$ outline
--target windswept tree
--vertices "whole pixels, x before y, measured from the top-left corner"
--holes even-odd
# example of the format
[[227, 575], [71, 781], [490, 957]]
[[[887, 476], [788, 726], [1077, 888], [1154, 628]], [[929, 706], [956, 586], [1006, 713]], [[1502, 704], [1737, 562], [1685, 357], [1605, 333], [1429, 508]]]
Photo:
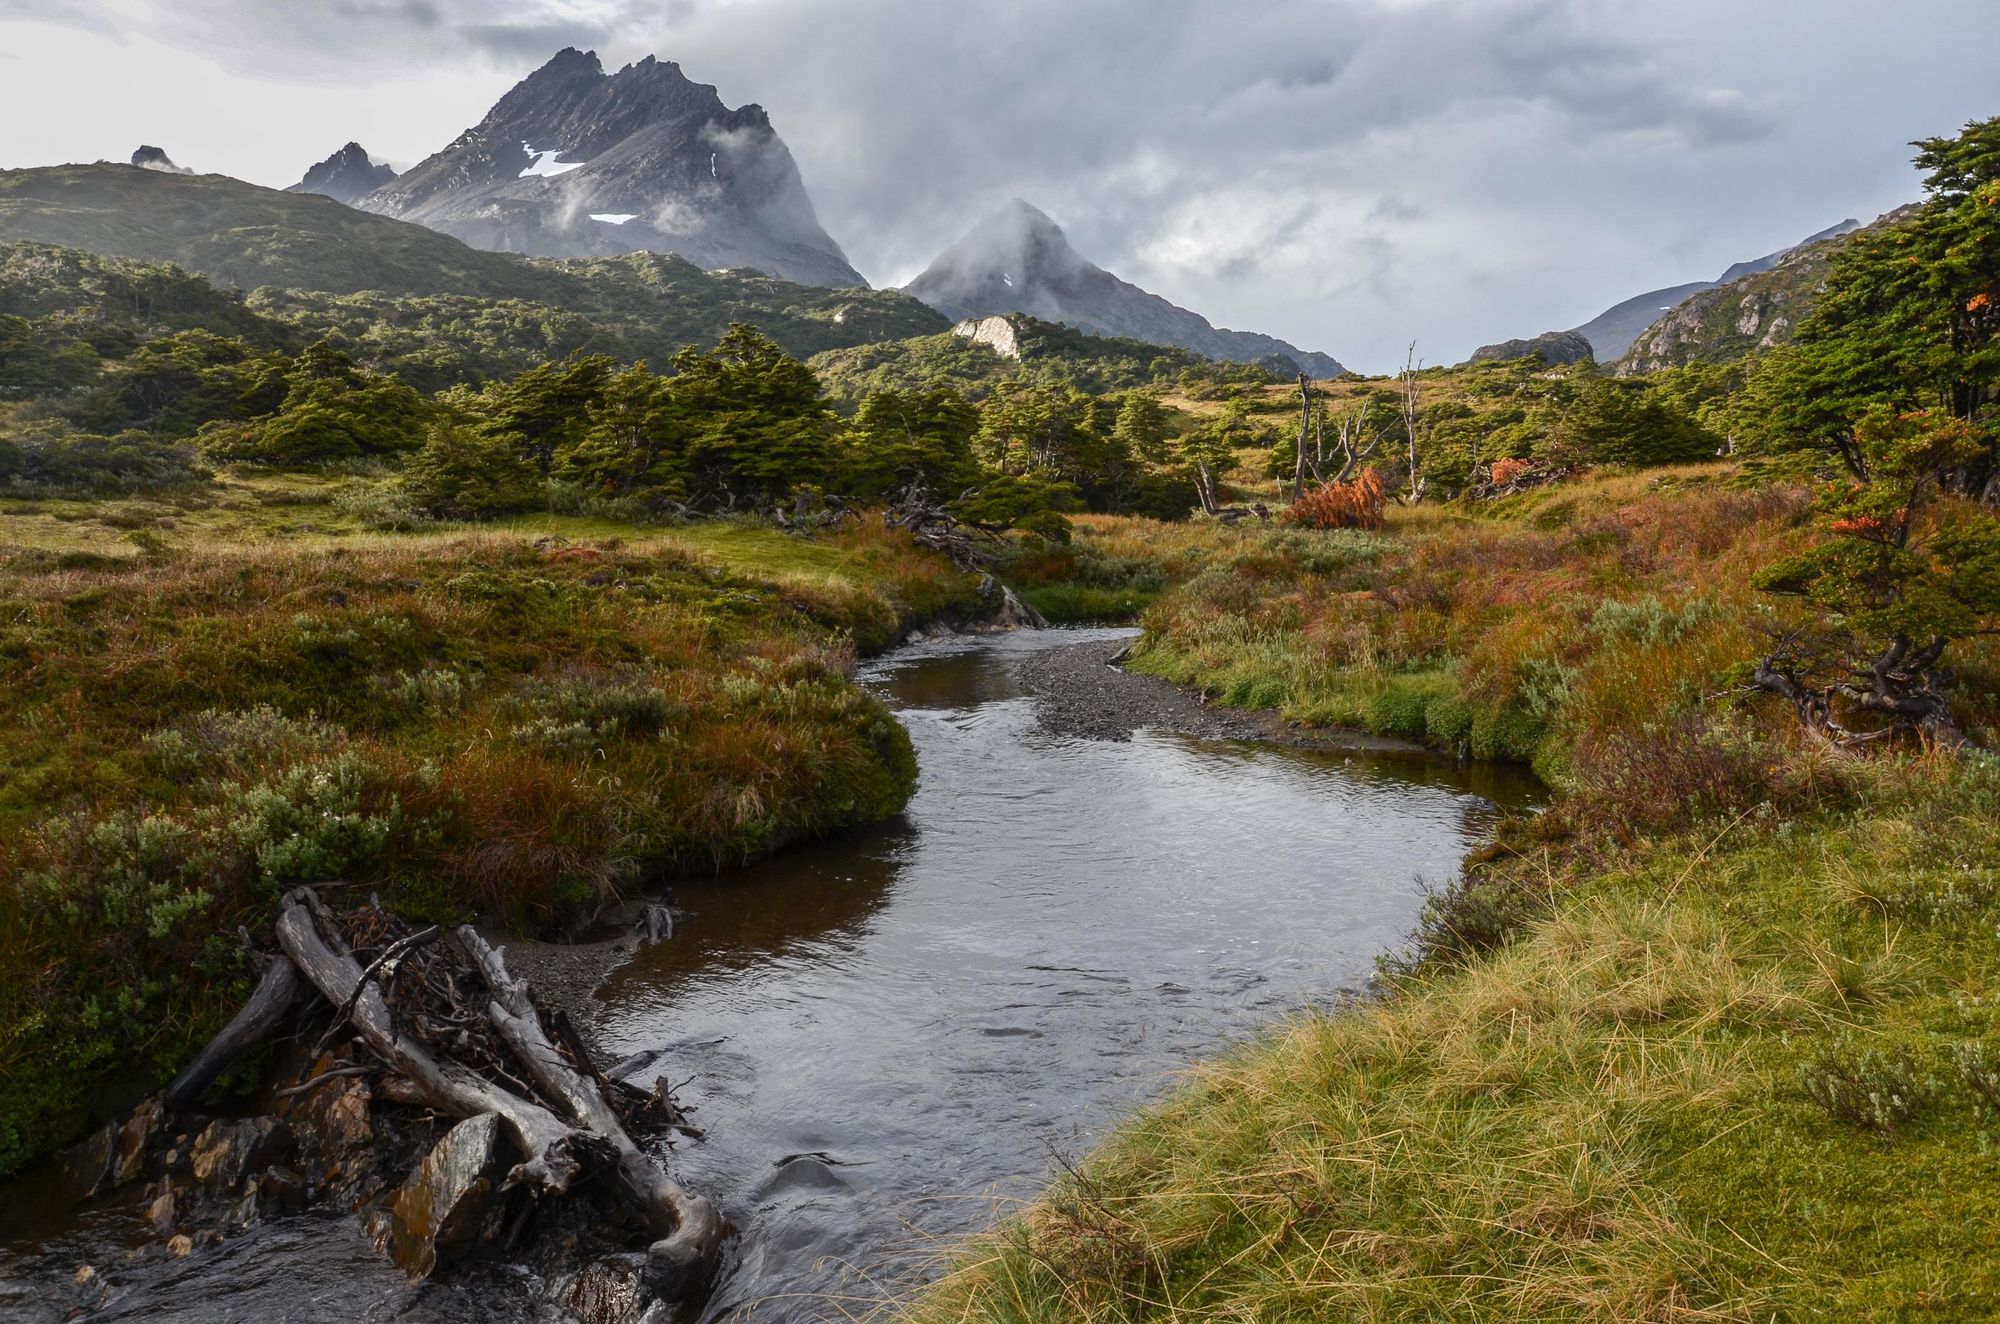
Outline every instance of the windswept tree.
[[689, 426], [687, 451], [690, 495], [701, 501], [765, 500], [782, 498], [796, 489], [823, 486], [830, 475], [833, 452], [834, 415], [812, 370], [750, 325], [731, 325], [712, 352], [686, 348], [676, 356], [670, 395]]
[[1899, 413], [1927, 411], [1966, 423], [1978, 443], [1940, 477], [1947, 488], [1991, 502], [2000, 500], [2000, 463], [1996, 463], [1996, 442], [2000, 440], [2000, 118], [1970, 124], [1959, 137], [1920, 141], [1917, 165], [1927, 171], [1927, 201], [1902, 222], [1853, 236], [1832, 260], [1823, 297], [1791, 347], [1775, 358], [1759, 393], [1768, 403], [1773, 431], [1781, 447], [1820, 453], [1861, 482], [1872, 482], [1871, 458], [1858, 430], [1881, 407]]
[[950, 500], [979, 482], [980, 472], [971, 448], [980, 420], [978, 410], [950, 389], [913, 392], [887, 390], [870, 393], [840, 436], [836, 484], [842, 495], [866, 500], [887, 497], [914, 484], [939, 497]]

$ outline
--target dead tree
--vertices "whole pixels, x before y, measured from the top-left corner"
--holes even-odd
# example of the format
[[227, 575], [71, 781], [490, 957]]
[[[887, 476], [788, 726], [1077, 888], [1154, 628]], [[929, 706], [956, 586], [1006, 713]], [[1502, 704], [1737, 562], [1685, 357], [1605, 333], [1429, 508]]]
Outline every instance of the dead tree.
[[1295, 503], [1303, 497], [1308, 464], [1307, 453], [1307, 443], [1314, 419], [1313, 390], [1310, 377], [1303, 370], [1297, 379], [1302, 405], [1301, 422], [1296, 446], [1294, 475], [1291, 498]]
[[699, 1290], [713, 1268], [729, 1226], [712, 1203], [674, 1183], [633, 1143], [589, 1063], [575, 1064], [556, 1047], [526, 986], [510, 977], [500, 956], [469, 927], [457, 930], [454, 941], [491, 992], [483, 1012], [459, 1019], [482, 1021], [539, 1090], [540, 1098], [474, 1069], [421, 1038], [421, 1017], [413, 1029], [401, 1023], [384, 994], [390, 951], [364, 969], [352, 953], [333, 918], [311, 889], [295, 889], [283, 901], [276, 931], [284, 958], [330, 1003], [346, 1026], [428, 1106], [457, 1119], [496, 1115], [521, 1157], [506, 1182], [543, 1196], [563, 1197], [586, 1172], [604, 1171], [655, 1238], [647, 1251], [646, 1284], [656, 1296], [679, 1300]]
[[1418, 374], [1423, 366], [1415, 357], [1415, 341], [1409, 347], [1405, 368], [1398, 378], [1399, 406], [1408, 441], [1408, 489], [1404, 497], [1406, 504], [1415, 505], [1422, 501], [1426, 482], [1420, 475], [1421, 457], [1420, 453], [1421, 421]]

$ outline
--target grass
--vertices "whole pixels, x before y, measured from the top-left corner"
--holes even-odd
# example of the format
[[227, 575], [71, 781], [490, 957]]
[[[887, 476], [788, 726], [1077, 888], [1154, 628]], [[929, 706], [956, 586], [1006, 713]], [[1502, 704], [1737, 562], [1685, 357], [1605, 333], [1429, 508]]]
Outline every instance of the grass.
[[[1740, 588], [1748, 569], [1806, 537], [1795, 493], [1741, 491], [1731, 469], [1712, 467], [1576, 483], [1487, 511], [1398, 512], [1385, 538], [1085, 521], [1078, 560], [1152, 557], [1165, 581], [1134, 664], [1237, 702], [1534, 760], [1565, 794], [1547, 815], [1509, 823], [1456, 886], [1429, 901], [1416, 951], [1388, 964], [1389, 996], [1345, 1013], [1301, 1016], [1189, 1076], [1170, 1097], [1122, 1126], [1018, 1215], [960, 1248], [897, 1317], [913, 1321], [1974, 1319], [2000, 1315], [2000, 950], [2000, 764], [1904, 751], [1862, 759], [1804, 744], [1784, 714], [1734, 691], [1769, 611]], [[1995, 717], [1993, 650], [1970, 648], [1959, 659], [1965, 719], [1990, 735]]]
[[486, 532], [367, 533], [344, 522], [321, 480], [238, 480], [212, 499], [159, 516], [147, 502], [45, 503], [5, 512], [0, 568], [0, 806], [0, 1172], [72, 1134], [85, 1115], [168, 1074], [232, 1012], [248, 970], [237, 928], [261, 934], [284, 886], [337, 880], [374, 891], [414, 918], [485, 914], [533, 931], [565, 923], [668, 874], [735, 863], [790, 842], [898, 813], [917, 775], [907, 736], [850, 678], [854, 655], [887, 647], [908, 624], [976, 601], [976, 580], [875, 526], [808, 540], [734, 524], [658, 532], [548, 517]]

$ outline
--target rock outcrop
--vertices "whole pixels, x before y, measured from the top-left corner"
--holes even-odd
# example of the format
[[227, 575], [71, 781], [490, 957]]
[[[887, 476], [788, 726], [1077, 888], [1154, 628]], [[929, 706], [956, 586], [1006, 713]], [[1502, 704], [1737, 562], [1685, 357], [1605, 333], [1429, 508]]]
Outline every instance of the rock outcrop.
[[395, 170], [388, 165], [375, 163], [358, 143], [350, 141], [338, 151], [309, 169], [299, 183], [290, 186], [289, 192], [321, 194], [351, 205], [364, 195], [389, 184], [397, 178]]
[[705, 269], [750, 268], [795, 283], [825, 287], [866, 285], [817, 218], [793, 159], [761, 106], [725, 107], [714, 87], [691, 82], [676, 64], [649, 58], [607, 75], [595, 54], [567, 48], [505, 95], [481, 122], [409, 172], [355, 200], [363, 210], [417, 222], [484, 249], [562, 258], [670, 251]]
[[1276, 356], [1318, 378], [1338, 376], [1346, 370], [1331, 356], [1303, 350], [1268, 335], [1216, 328], [1207, 319], [1117, 277], [1079, 255], [1054, 220], [1027, 203], [1016, 199], [982, 222], [936, 260], [904, 290], [948, 317], [973, 322], [1015, 312], [1092, 333], [1184, 348], [1220, 361], [1252, 364]]
[[1621, 302], [1574, 330], [1589, 342], [1598, 362], [1611, 363], [1621, 359], [1645, 331], [1663, 316], [1695, 296], [1752, 275], [1773, 269], [1789, 254], [1858, 229], [1859, 222], [1849, 219], [1807, 238], [1800, 243], [1756, 259], [1733, 264], [1717, 280], [1696, 282], [1650, 291]]
[[189, 175], [195, 173], [190, 169], [179, 165], [172, 160], [163, 149], [152, 145], [143, 145], [134, 151], [130, 159], [132, 165], [169, 174]]
[[1481, 347], [1472, 354], [1468, 363], [1491, 362], [1538, 358], [1549, 367], [1595, 361], [1592, 343], [1577, 331], [1560, 332], [1552, 331], [1530, 339], [1517, 339]]
[[1897, 223], [1915, 211], [1913, 206], [1890, 212], [1865, 228], [1847, 224], [1824, 233], [1766, 263], [1737, 264], [1738, 277], [1698, 292], [1666, 312], [1645, 329], [1615, 367], [1616, 375], [1628, 377], [1696, 363], [1728, 362], [1789, 342], [1822, 293], [1831, 259], [1853, 234]]

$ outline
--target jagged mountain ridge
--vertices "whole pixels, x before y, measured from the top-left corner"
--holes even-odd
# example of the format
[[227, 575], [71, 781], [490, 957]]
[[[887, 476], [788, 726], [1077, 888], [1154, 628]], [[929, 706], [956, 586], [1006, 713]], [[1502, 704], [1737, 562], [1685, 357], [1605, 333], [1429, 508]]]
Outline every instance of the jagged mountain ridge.
[[1916, 207], [1901, 207], [1863, 227], [1850, 222], [1817, 235], [1768, 263], [1738, 264], [1736, 277], [1699, 291], [1661, 315], [1642, 332], [1616, 366], [1616, 375], [1627, 377], [1699, 362], [1730, 362], [1790, 341], [1819, 298], [1833, 256], [1853, 235], [1900, 223], [1914, 214]]
[[1282, 357], [1318, 379], [1342, 375], [1344, 366], [1327, 354], [1302, 350], [1275, 337], [1214, 327], [1207, 319], [1117, 277], [1085, 259], [1070, 244], [1060, 227], [1040, 210], [1017, 198], [981, 222], [903, 289], [954, 321], [1017, 313], [1098, 334], [1184, 348], [1220, 361], [1254, 363]]
[[290, 186], [289, 192], [316, 193], [350, 205], [364, 195], [390, 183], [397, 178], [397, 172], [389, 165], [376, 163], [357, 142], [350, 141], [338, 151], [309, 169], [299, 183]]
[[1598, 363], [1617, 362], [1654, 323], [1692, 297], [1775, 267], [1789, 253], [1859, 229], [1861, 223], [1851, 218], [1819, 232], [1794, 245], [1757, 259], [1732, 264], [1717, 280], [1693, 282], [1652, 291], [1624, 300], [1573, 330], [1590, 342]]
[[832, 287], [866, 286], [835, 241], [821, 228], [791, 154], [757, 104], [729, 109], [712, 86], [689, 81], [677, 65], [650, 57], [607, 75], [595, 53], [567, 48], [507, 93], [480, 123], [408, 172], [355, 201], [364, 210], [423, 224], [487, 250], [559, 257], [603, 256], [642, 251], [673, 252], [706, 269], [749, 267], [795, 283]]

